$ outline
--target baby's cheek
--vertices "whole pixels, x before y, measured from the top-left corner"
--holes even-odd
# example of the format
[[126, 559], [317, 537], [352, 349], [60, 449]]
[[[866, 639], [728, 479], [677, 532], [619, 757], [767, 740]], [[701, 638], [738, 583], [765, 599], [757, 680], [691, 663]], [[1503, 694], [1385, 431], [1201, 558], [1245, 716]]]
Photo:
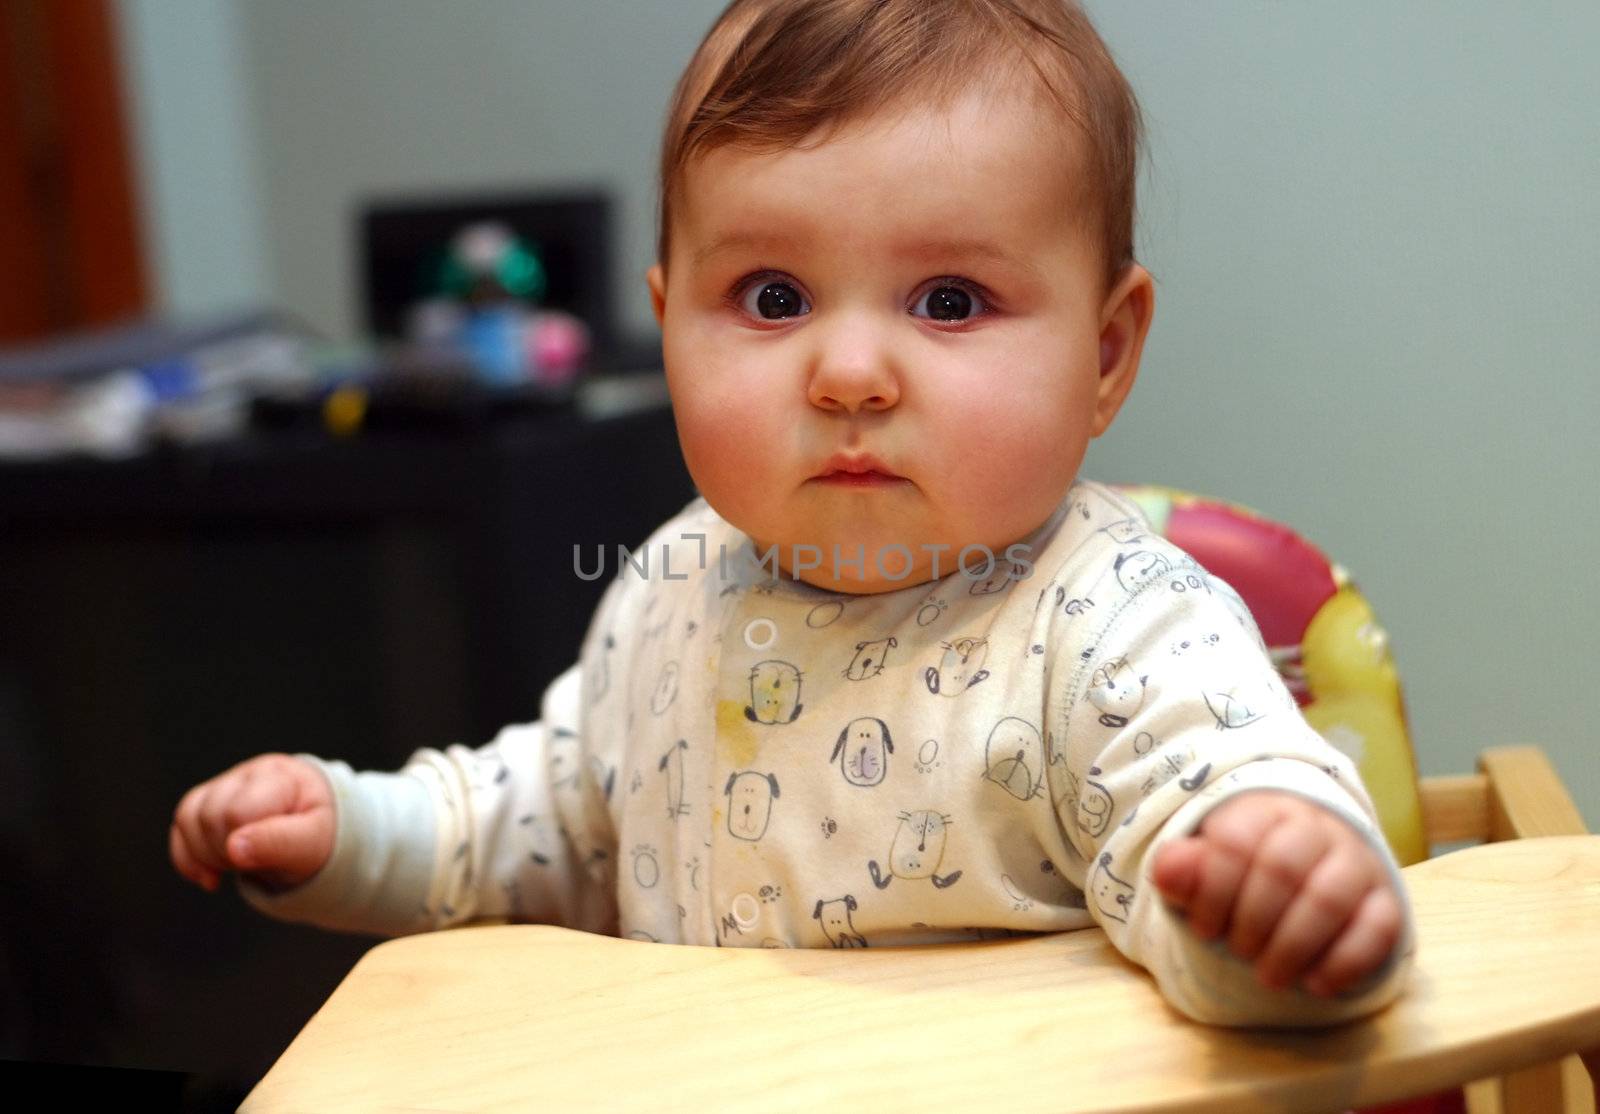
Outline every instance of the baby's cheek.
[[1071, 420], [1045, 406], [1031, 412], [1027, 407], [993, 406], [964, 414], [961, 421], [951, 423], [944, 448], [936, 462], [947, 490], [954, 500], [991, 519], [998, 517], [1043, 519], [1065, 493], [1080, 466], [1087, 437], [1075, 438]]
[[780, 458], [783, 433], [772, 428], [748, 408], [720, 402], [696, 401], [675, 406], [679, 435], [686, 462], [697, 484], [702, 490], [711, 489], [725, 496], [741, 496], [763, 489], [769, 474]]

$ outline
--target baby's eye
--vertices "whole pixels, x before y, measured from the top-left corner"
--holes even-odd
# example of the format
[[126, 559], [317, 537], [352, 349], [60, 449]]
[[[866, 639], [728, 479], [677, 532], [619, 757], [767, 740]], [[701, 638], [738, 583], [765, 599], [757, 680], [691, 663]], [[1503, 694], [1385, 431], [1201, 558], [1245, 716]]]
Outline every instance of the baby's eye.
[[759, 277], [741, 289], [737, 297], [739, 307], [748, 315], [766, 320], [783, 320], [810, 312], [810, 307], [793, 284], [781, 279]]
[[[934, 321], [951, 322], [965, 321], [982, 314], [974, 305], [988, 308], [985, 299], [972, 285], [962, 280], [942, 279], [933, 286], [914, 304], [913, 313], [918, 316], [925, 316]], [[918, 313], [916, 308], [926, 304], [927, 314]]]

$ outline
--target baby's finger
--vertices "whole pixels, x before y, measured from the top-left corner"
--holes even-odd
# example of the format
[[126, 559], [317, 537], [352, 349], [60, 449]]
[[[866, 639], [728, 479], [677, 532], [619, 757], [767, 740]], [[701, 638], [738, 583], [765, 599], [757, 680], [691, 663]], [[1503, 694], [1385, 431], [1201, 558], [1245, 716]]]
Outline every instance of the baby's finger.
[[229, 811], [239, 794], [251, 781], [251, 771], [247, 768], [233, 770], [209, 782], [199, 803], [198, 812], [200, 826], [209, 847], [218, 858], [222, 869], [227, 869], [226, 841], [234, 826], [229, 820]]
[[1282, 812], [1258, 796], [1253, 801], [1250, 794], [1244, 794], [1218, 807], [1202, 821], [1199, 832], [1204, 848], [1199, 871], [1199, 880], [1188, 911], [1189, 926], [1204, 940], [1220, 933], [1227, 927], [1239, 890], [1257, 846], [1268, 832], [1283, 820]]
[[296, 785], [290, 778], [263, 769], [241, 785], [221, 810], [227, 833], [225, 837], [224, 849], [230, 864], [236, 869], [251, 869], [253, 864], [241, 863], [233, 851], [240, 831], [270, 817], [282, 816], [291, 812], [296, 804]]
[[307, 812], [273, 816], [245, 826], [234, 833], [229, 842], [230, 856], [238, 869], [260, 876], [274, 886], [285, 887], [296, 885], [318, 873], [332, 852], [334, 820], [330, 809], [315, 809]]
[[1209, 939], [1221, 933], [1226, 927], [1241, 885], [1249, 867], [1248, 859], [1230, 846], [1207, 840], [1202, 843], [1197, 883], [1187, 911], [1189, 927], [1202, 939]]
[[207, 798], [215, 786], [215, 781], [208, 781], [189, 790], [181, 800], [174, 816], [174, 821], [189, 853], [202, 866], [216, 874], [228, 869], [225, 854], [221, 845], [213, 845], [201, 815]]
[[1327, 829], [1317, 823], [1291, 819], [1279, 824], [1267, 832], [1256, 849], [1232, 911], [1229, 939], [1230, 950], [1242, 959], [1254, 959], [1261, 951], [1289, 905], [1329, 849]]
[[216, 872], [208, 869], [200, 864], [189, 851], [177, 824], [174, 822], [169, 828], [169, 854], [176, 870], [185, 878], [209, 891], [214, 891], [219, 883], [219, 877]]
[[1158, 850], [1152, 863], [1151, 877], [1166, 900], [1180, 910], [1187, 910], [1199, 883], [1199, 870], [1205, 847], [1204, 841], [1196, 837], [1184, 837], [1167, 842]]
[[1278, 923], [1256, 964], [1257, 978], [1272, 989], [1283, 989], [1297, 980], [1311, 962], [1339, 935], [1372, 885], [1369, 859], [1360, 848], [1347, 844], [1336, 846], [1317, 864]]
[[1328, 995], [1340, 993], [1380, 967], [1397, 946], [1401, 933], [1403, 918], [1399, 903], [1391, 889], [1385, 885], [1370, 890], [1361, 901], [1348, 924], [1304, 981], [1307, 989], [1314, 993]]

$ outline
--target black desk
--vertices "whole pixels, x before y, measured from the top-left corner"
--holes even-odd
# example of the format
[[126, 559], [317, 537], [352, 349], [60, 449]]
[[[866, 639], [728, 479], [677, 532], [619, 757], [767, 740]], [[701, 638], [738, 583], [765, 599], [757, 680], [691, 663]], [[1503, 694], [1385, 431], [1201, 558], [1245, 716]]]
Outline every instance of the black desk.
[[658, 405], [624, 416], [587, 422], [571, 412], [529, 415], [456, 432], [373, 434], [342, 443], [313, 432], [277, 434], [115, 463], [77, 461], [0, 468], [0, 887], [8, 907], [0, 927], [0, 1016], [0, 1057], [200, 1072], [241, 1097], [371, 943], [263, 919], [227, 890], [208, 896], [181, 880], [168, 865], [166, 838], [172, 810], [186, 788], [258, 752], [303, 750], [345, 759], [357, 768], [395, 769], [418, 746], [485, 742], [502, 724], [536, 718], [543, 686], [571, 662], [606, 579], [585, 583], [572, 572], [572, 545], [635, 545], [693, 497], [667, 407]]

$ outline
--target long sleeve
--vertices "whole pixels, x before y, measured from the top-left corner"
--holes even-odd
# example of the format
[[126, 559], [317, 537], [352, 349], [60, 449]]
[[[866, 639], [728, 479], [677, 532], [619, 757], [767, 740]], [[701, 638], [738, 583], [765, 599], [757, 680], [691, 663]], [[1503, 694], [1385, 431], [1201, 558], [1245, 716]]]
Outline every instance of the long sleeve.
[[475, 749], [460, 745], [417, 751], [399, 773], [353, 773], [347, 765], [308, 757], [328, 779], [336, 804], [335, 850], [321, 871], [298, 888], [275, 895], [241, 878], [240, 891], [253, 906], [273, 916], [339, 930], [394, 935], [440, 928], [478, 918], [500, 916], [598, 931], [612, 931], [616, 918], [613, 888], [606, 883], [604, 794], [578, 747], [582, 672], [575, 665], [551, 684], [544, 695], [539, 722], [505, 728], [488, 745]]
[[[1400, 994], [1414, 945], [1414, 926], [1399, 870], [1376, 825], [1374, 809], [1351, 760], [1328, 744], [1305, 722], [1267, 657], [1254, 623], [1232, 589], [1159, 539], [1147, 538], [1115, 555], [1091, 593], [1093, 619], [1075, 629], [1049, 686], [1049, 713], [1055, 732], [1050, 773], [1066, 837], [1085, 861], [1087, 908], [1118, 949], [1151, 972], [1170, 1004], [1195, 1020], [1222, 1025], [1304, 1026], [1329, 1024], [1373, 1012]], [[1341, 997], [1323, 1000], [1296, 987], [1274, 992], [1258, 984], [1251, 965], [1230, 954], [1223, 939], [1202, 942], [1161, 898], [1149, 874], [1156, 849], [1194, 831], [1209, 810], [1240, 793], [1262, 789], [1293, 792], [1335, 812], [1366, 838], [1387, 866], [1404, 911], [1403, 937], [1385, 967]]]

